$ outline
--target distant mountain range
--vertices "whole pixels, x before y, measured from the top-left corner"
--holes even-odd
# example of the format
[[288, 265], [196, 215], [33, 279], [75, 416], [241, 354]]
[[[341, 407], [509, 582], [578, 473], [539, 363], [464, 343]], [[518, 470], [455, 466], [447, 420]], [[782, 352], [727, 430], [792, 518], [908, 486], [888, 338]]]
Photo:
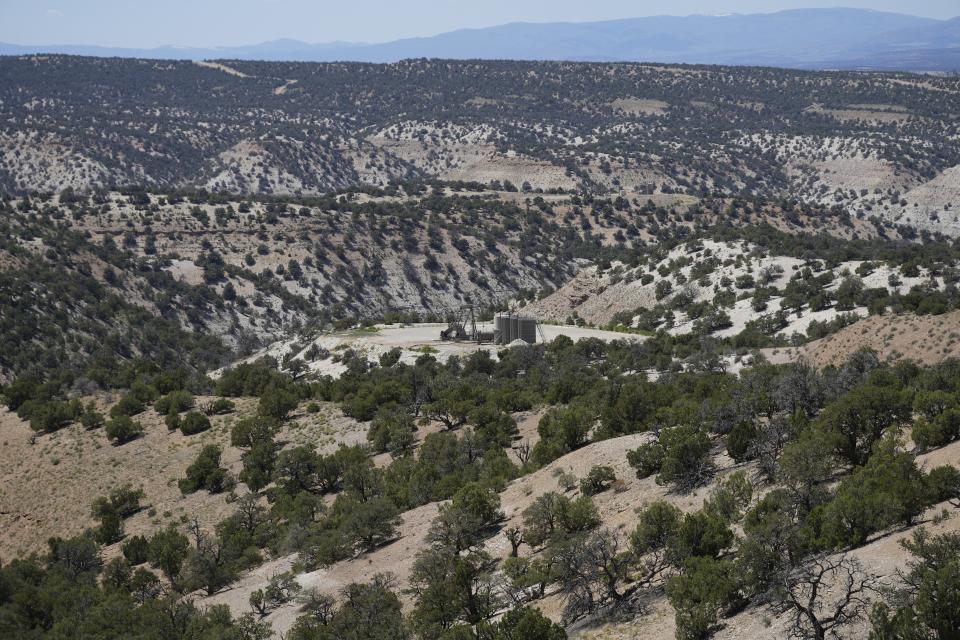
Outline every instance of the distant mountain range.
[[458, 30], [429, 37], [404, 39], [379, 44], [337, 43], [312, 44], [294, 40], [277, 40], [250, 46], [210, 48], [161, 47], [152, 49], [128, 49], [78, 45], [20, 45], [0, 43], [0, 55], [47, 53], [99, 56], [172, 59], [216, 59], [391, 62], [411, 58], [619, 61], [773, 66], [818, 69], [859, 69], [960, 72], [960, 17], [942, 20], [868, 10], [839, 8], [794, 10], [762, 14], [711, 16], [704, 15], [647, 17], [586, 23], [515, 23], [487, 28]]

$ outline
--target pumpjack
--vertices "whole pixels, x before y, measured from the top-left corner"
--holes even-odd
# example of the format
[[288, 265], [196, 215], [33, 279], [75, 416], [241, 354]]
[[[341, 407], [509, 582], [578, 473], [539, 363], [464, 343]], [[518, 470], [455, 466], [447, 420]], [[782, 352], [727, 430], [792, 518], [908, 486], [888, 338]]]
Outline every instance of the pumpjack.
[[466, 342], [470, 341], [480, 343], [493, 341], [493, 332], [486, 332], [478, 330], [475, 310], [473, 305], [465, 305], [451, 312], [447, 328], [442, 330], [440, 336], [441, 340], [446, 341]]

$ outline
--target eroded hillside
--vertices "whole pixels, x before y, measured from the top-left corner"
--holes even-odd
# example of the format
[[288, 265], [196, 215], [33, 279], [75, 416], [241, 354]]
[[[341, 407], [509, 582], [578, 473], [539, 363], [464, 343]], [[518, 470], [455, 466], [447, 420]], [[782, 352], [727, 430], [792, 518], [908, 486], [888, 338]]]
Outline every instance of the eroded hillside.
[[211, 63], [34, 56], [0, 59], [0, 186], [9, 192], [52, 191], [137, 184], [166, 190], [187, 188], [240, 193], [316, 195], [358, 184], [383, 186], [393, 181], [427, 178], [509, 184], [516, 188], [634, 194], [681, 193], [785, 197], [848, 207], [851, 212], [956, 235], [959, 89], [956, 78], [897, 74], [816, 73], [760, 68], [568, 63], [409, 61], [388, 65], [223, 61]]
[[[951, 608], [925, 606], [930, 589], [958, 599], [960, 468], [960, 251], [955, 210], [959, 93], [957, 78], [685, 66], [416, 60], [392, 65], [110, 60], [53, 56], [0, 59], [0, 402], [0, 637], [115, 637], [322, 640], [454, 640], [826, 637], [901, 640], [959, 628]], [[492, 332], [493, 314], [510, 308], [539, 320], [535, 344], [441, 340], [441, 332], [460, 318]]]

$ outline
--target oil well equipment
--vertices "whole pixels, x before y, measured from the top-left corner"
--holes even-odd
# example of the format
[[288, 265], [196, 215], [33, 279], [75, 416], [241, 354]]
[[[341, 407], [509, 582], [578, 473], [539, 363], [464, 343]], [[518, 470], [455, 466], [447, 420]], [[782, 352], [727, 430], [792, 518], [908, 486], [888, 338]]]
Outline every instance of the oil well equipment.
[[508, 345], [518, 340], [531, 344], [536, 344], [538, 332], [543, 342], [546, 342], [539, 324], [536, 318], [511, 312], [498, 313], [494, 318], [493, 343], [499, 345]]

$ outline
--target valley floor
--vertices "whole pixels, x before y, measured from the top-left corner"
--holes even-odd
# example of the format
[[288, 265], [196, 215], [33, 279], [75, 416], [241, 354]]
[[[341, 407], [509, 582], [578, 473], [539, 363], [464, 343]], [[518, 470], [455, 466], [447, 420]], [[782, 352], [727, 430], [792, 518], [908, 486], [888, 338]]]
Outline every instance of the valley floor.
[[[478, 350], [485, 350], [494, 355], [504, 346], [490, 343], [479, 344], [468, 341], [458, 342], [440, 340], [440, 332], [449, 326], [444, 323], [419, 323], [412, 324], [378, 325], [374, 328], [324, 334], [306, 342], [296, 338], [277, 342], [249, 357], [246, 361], [253, 361], [264, 356], [269, 356], [279, 359], [293, 348], [296, 356], [305, 359], [311, 372], [338, 377], [346, 370], [346, 366], [330, 358], [311, 361], [303, 355], [314, 345], [335, 354], [349, 348], [375, 362], [383, 355], [395, 348], [402, 349], [400, 361], [412, 365], [418, 357], [426, 353], [433, 355], [439, 362], [445, 362], [452, 356], [466, 356]], [[536, 342], [550, 342], [558, 336], [565, 336], [575, 341], [586, 338], [598, 339], [607, 342], [617, 340], [644, 341], [646, 336], [570, 325], [541, 324]], [[478, 331], [493, 332], [493, 325], [489, 322], [477, 323]]]

